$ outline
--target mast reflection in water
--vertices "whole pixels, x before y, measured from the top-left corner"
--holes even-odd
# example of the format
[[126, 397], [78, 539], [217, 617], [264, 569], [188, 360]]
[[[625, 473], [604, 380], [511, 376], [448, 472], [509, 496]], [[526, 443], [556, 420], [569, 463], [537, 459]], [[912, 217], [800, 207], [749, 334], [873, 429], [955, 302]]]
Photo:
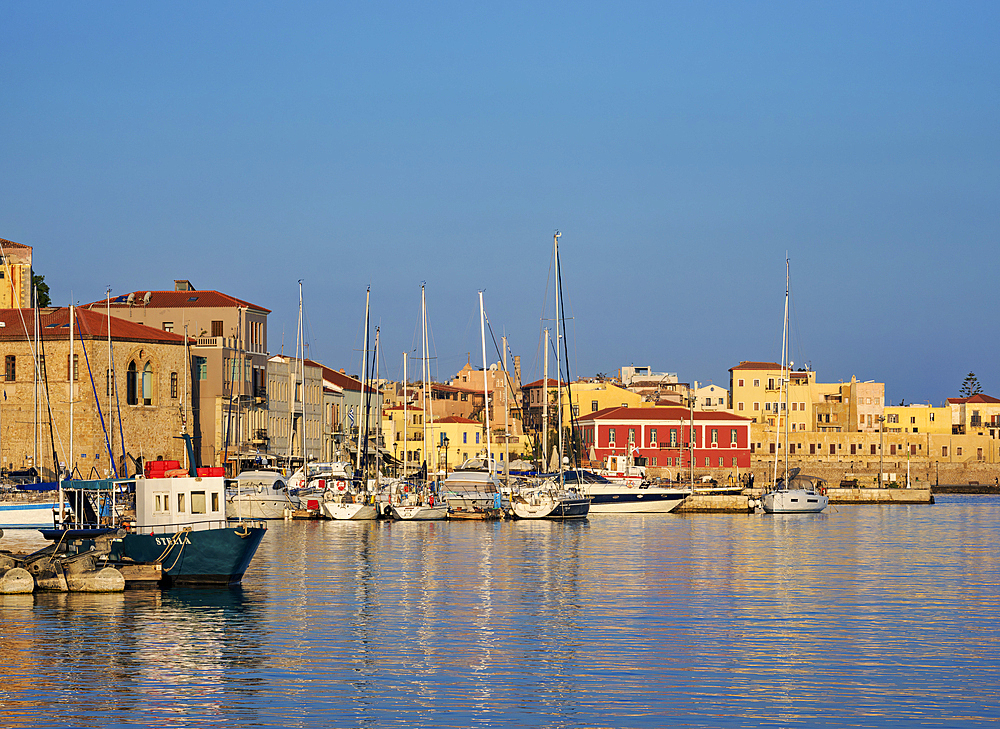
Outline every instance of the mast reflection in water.
[[815, 516], [718, 515], [594, 516], [584, 522], [291, 522], [272, 525], [240, 590], [179, 590], [106, 596], [68, 595], [0, 596], [3, 726], [243, 726], [642, 727], [665, 726], [984, 726], [1000, 720], [995, 688], [1000, 682], [999, 499], [943, 496], [935, 506], [843, 507]]

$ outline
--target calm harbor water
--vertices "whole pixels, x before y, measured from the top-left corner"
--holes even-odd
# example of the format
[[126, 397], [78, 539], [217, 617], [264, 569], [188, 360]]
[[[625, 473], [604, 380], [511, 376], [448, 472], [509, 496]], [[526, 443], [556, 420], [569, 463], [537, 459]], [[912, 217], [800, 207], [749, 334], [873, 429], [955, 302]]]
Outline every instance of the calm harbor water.
[[[106, 595], [50, 594], [0, 597], [0, 727], [385, 727], [626, 727], [995, 726], [1000, 720], [1000, 498], [943, 495], [934, 506], [836, 506], [817, 516], [736, 515], [594, 516], [582, 523], [273, 523], [241, 590], [191, 589]], [[6, 536], [0, 546], [11, 550], [19, 537]]]

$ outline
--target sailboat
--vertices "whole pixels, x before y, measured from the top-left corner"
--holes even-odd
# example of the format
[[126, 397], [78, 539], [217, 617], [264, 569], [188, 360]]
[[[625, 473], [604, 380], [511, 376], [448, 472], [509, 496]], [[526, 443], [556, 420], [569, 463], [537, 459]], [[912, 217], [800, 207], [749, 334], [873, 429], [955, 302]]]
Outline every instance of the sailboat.
[[357, 452], [354, 476], [343, 491], [327, 491], [327, 499], [322, 502], [322, 514], [328, 518], [335, 520], [373, 520], [378, 518], [378, 510], [367, 489], [368, 473], [368, 461], [367, 457], [369, 448], [368, 427], [370, 422], [371, 388], [367, 381], [368, 369], [368, 340], [370, 305], [370, 286], [366, 294], [364, 346], [361, 383], [361, 403], [362, 419], [358, 426]]
[[[405, 490], [391, 506], [392, 515], [396, 520], [413, 521], [431, 521], [447, 519], [449, 509], [447, 501], [435, 496], [433, 487], [424, 468], [424, 483], [411, 486], [412, 490]], [[425, 288], [422, 283], [421, 288], [422, 334], [422, 379], [423, 383], [422, 412], [424, 455], [428, 452], [427, 444], [431, 442], [428, 436], [428, 426], [433, 424], [432, 401], [431, 397]], [[404, 452], [406, 448], [406, 414], [404, 409]], [[405, 400], [406, 377], [404, 356], [404, 404]]]
[[[588, 517], [591, 500], [578, 489], [578, 482], [567, 481], [564, 463], [562, 401], [562, 357], [565, 346], [565, 328], [560, 315], [562, 293], [558, 241], [561, 234], [557, 230], [554, 235], [555, 289], [555, 309], [557, 368], [558, 450], [559, 462], [556, 475], [545, 480], [536, 486], [521, 489], [510, 496], [511, 510], [516, 519], [582, 519]], [[572, 448], [574, 462], [576, 458], [576, 447]], [[547, 400], [547, 374], [545, 394]], [[575, 423], [571, 412], [571, 423]], [[575, 429], [571, 426], [571, 437]]]
[[761, 505], [766, 513], [820, 513], [828, 504], [829, 500], [822, 485], [822, 479], [800, 475], [798, 469], [788, 470], [788, 385], [790, 380], [788, 312], [789, 306], [789, 262], [786, 257], [786, 284], [781, 365], [782, 369], [779, 414], [779, 429], [775, 431], [775, 438], [779, 438], [781, 420], [784, 420], [784, 466], [782, 478], [778, 477], [779, 448], [775, 448], [775, 458], [773, 476], [773, 486], [762, 495]]

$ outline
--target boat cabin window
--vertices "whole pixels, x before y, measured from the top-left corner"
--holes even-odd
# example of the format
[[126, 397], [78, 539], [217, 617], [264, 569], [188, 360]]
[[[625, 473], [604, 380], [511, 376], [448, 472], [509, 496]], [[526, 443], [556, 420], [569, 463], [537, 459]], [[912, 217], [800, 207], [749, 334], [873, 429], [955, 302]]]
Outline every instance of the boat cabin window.
[[169, 512], [169, 494], [165, 493], [156, 493], [154, 496], [154, 513], [160, 513]]
[[185, 494], [180, 492], [177, 496], [177, 512], [182, 513], [186, 512], [185, 499]]
[[213, 513], [219, 511], [219, 492], [212, 492], [211, 497], [211, 504]]
[[205, 514], [207, 510], [206, 492], [202, 491], [193, 491], [191, 494], [191, 514]]

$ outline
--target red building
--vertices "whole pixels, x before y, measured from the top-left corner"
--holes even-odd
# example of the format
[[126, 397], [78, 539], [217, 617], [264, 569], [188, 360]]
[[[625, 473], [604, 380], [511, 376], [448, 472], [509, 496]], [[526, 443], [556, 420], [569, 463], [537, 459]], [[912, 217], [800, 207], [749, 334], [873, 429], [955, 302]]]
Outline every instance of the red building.
[[[616, 407], [587, 414], [577, 419], [585, 452], [591, 454], [593, 460], [602, 461], [609, 455], [631, 455], [645, 457], [647, 466], [662, 468], [691, 468], [691, 452], [689, 442], [692, 429], [691, 410], [678, 407], [622, 408]], [[693, 411], [694, 456], [696, 469], [748, 469], [750, 465], [750, 419], [726, 412], [712, 411]]]

